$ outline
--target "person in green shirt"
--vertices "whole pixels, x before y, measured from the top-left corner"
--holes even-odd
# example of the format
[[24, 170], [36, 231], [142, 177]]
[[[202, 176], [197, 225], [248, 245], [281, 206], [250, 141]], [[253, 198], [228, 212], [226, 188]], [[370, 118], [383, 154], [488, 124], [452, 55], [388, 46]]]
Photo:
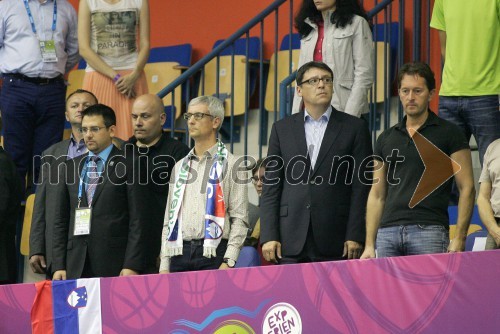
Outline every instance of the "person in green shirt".
[[472, 134], [477, 142], [481, 166], [487, 148], [491, 142], [500, 137], [500, 116], [499, 105], [500, 83], [500, 0], [435, 0], [430, 26], [438, 30], [441, 47], [441, 53], [444, 64], [441, 88], [439, 94], [439, 116], [454, 123], [460, 127], [468, 140]]

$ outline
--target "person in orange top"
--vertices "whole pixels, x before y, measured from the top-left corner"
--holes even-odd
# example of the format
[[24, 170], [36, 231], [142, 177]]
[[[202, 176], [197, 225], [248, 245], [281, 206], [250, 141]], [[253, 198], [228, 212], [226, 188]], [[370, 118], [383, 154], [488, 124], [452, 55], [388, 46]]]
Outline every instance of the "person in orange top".
[[150, 46], [150, 31], [149, 6], [147, 0], [83, 0], [79, 2], [78, 25], [78, 35], [80, 54], [87, 62], [86, 72], [83, 83], [83, 88], [94, 93], [102, 104], [109, 106], [116, 111], [117, 125], [115, 133], [117, 137], [127, 139], [132, 136], [132, 122], [130, 116], [133, 102], [136, 97], [147, 93], [147, 81], [143, 70], [149, 56]]

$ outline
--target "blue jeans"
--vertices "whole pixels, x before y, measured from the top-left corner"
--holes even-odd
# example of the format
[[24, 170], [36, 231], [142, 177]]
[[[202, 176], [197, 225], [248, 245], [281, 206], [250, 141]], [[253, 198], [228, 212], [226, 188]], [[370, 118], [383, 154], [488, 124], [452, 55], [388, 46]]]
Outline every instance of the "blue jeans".
[[489, 144], [500, 137], [500, 120], [499, 99], [498, 95], [481, 96], [469, 97], [463, 96], [459, 97], [449, 96], [440, 96], [439, 105], [439, 117], [449, 121], [457, 125], [463, 132], [469, 141], [471, 134], [475, 137], [478, 147], [480, 162], [482, 167], [483, 158]]
[[376, 245], [378, 258], [387, 257], [424, 254], [443, 253], [447, 252], [449, 241], [449, 232], [443, 225], [403, 225], [379, 228], [377, 236]]
[[65, 103], [66, 87], [63, 80], [40, 85], [24, 81], [20, 79], [4, 77], [0, 98], [0, 107], [2, 111], [4, 142], [4, 148], [11, 156], [16, 165], [19, 176], [23, 186], [28, 172], [33, 171], [33, 181], [37, 182], [40, 159], [33, 160], [33, 156], [40, 156], [42, 152], [53, 144], [62, 140], [65, 118]]

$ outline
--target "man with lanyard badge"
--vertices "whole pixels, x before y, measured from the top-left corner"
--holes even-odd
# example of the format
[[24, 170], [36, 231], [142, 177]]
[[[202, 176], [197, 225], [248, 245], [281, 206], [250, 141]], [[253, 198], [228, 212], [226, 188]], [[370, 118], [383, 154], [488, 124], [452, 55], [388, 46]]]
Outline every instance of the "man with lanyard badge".
[[103, 277], [133, 275], [140, 273], [144, 267], [143, 223], [146, 219], [147, 212], [143, 204], [143, 196], [140, 185], [133, 180], [132, 159], [121, 155], [120, 150], [112, 145], [115, 130], [116, 118], [114, 111], [105, 105], [98, 104], [83, 110], [82, 131], [89, 153], [66, 162], [66, 175], [62, 175], [64, 182], [59, 183], [55, 200], [57, 204], [53, 228], [52, 267], [54, 271], [53, 280], [87, 277]]
[[75, 9], [65, 0], [1, 0], [0, 5], [0, 69], [3, 79], [3, 85], [0, 97], [0, 108], [3, 112], [5, 149], [10, 153], [16, 165], [20, 179], [23, 184], [27, 174], [33, 168], [33, 181], [38, 179], [39, 160], [32, 166], [32, 156], [39, 156], [44, 150], [62, 139], [64, 127], [64, 117], [66, 88], [63, 76], [76, 65], [79, 59], [77, 36], [77, 21]]

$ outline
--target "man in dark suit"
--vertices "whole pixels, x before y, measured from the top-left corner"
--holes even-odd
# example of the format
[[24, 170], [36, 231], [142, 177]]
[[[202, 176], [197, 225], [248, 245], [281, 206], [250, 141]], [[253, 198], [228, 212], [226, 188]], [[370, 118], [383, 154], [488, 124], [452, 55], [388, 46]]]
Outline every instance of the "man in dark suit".
[[51, 265], [52, 261], [52, 255], [49, 251], [52, 247], [52, 224], [55, 212], [54, 191], [55, 187], [49, 181], [49, 176], [51, 168], [57, 168], [67, 160], [72, 159], [87, 152], [81, 131], [80, 133], [82, 115], [82, 111], [92, 105], [97, 104], [97, 99], [94, 94], [88, 91], [79, 89], [69, 95], [66, 101], [66, 120], [71, 124], [71, 134], [70, 138], [55, 144], [50, 147], [42, 153], [41, 170], [39, 178], [39, 184], [36, 192], [32, 224], [30, 234], [30, 254], [29, 263], [34, 273], [42, 274], [46, 274], [48, 279], [52, 277]]
[[[0, 147], [0, 284], [12, 284], [17, 283], [16, 274], [17, 269], [16, 262], [15, 236], [16, 232], [16, 223], [21, 206], [21, 185], [18, 178], [15, 164], [9, 155]], [[2, 128], [2, 120], [0, 116], [0, 132]]]
[[140, 165], [135, 168], [136, 180], [147, 183], [147, 189], [145, 202], [147, 206], [148, 220], [144, 230], [146, 243], [145, 244], [145, 274], [159, 273], [159, 258], [163, 225], [169, 188], [169, 182], [172, 169], [176, 162], [184, 158], [190, 151], [188, 146], [172, 138], [169, 133], [162, 132], [166, 117], [162, 101], [157, 95], [145, 94], [137, 98], [134, 102], [131, 114], [134, 133], [134, 137], [130, 138], [125, 147], [126, 154], [137, 156], [136, 162]]
[[338, 111], [329, 105], [334, 91], [332, 87], [333, 73], [325, 63], [310, 62], [303, 65], [297, 72], [297, 84], [296, 93], [302, 97], [305, 110], [277, 122], [273, 126], [269, 141], [268, 156], [264, 162], [266, 169], [261, 206], [261, 239], [263, 255], [267, 261], [285, 264], [360, 258], [365, 235], [365, 209], [369, 186], [368, 174], [372, 151], [370, 135], [365, 121]]
[[66, 162], [66, 172], [62, 176], [64, 181], [57, 186], [57, 206], [54, 223], [53, 257], [52, 266], [54, 271], [53, 280], [72, 279], [83, 277], [101, 277], [135, 275], [142, 271], [144, 266], [143, 226], [144, 210], [140, 185], [133, 180], [132, 162], [128, 157], [121, 155], [119, 150], [112, 145], [115, 129], [116, 119], [114, 111], [105, 105], [98, 104], [85, 109], [82, 114], [82, 131], [89, 154]]

